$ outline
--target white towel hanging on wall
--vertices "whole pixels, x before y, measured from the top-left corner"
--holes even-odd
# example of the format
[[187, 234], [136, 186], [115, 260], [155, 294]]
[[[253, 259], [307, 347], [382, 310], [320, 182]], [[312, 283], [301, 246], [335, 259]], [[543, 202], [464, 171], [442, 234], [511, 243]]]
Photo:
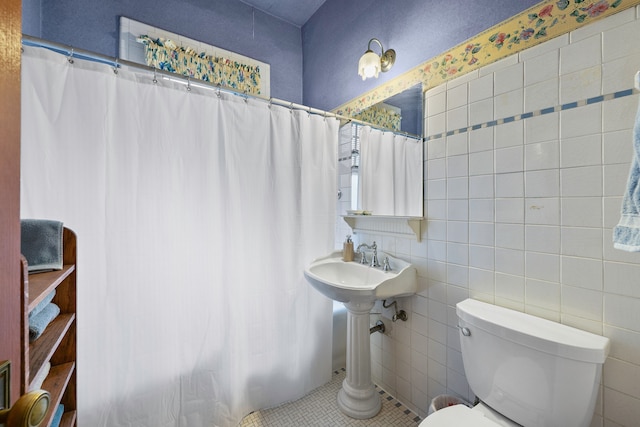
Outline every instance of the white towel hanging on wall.
[[[633, 252], [640, 252], [640, 108], [635, 119], [633, 134], [633, 157], [629, 174], [627, 187], [623, 196], [620, 221], [613, 231], [614, 248], [621, 250]], [[636, 90], [640, 90], [640, 72], [636, 72], [634, 79], [634, 85]]]

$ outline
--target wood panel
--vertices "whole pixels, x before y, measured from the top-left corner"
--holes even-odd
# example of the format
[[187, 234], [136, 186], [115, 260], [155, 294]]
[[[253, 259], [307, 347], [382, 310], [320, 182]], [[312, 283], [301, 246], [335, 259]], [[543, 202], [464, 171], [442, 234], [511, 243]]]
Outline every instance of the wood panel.
[[0, 5], [0, 54], [3, 66], [0, 76], [0, 152], [0, 235], [0, 294], [0, 341], [0, 360], [11, 360], [11, 404], [20, 396], [22, 364], [21, 357], [21, 319], [23, 310], [21, 306], [24, 302], [21, 294], [20, 279], [20, 116], [20, 98], [21, 0], [1, 0]]

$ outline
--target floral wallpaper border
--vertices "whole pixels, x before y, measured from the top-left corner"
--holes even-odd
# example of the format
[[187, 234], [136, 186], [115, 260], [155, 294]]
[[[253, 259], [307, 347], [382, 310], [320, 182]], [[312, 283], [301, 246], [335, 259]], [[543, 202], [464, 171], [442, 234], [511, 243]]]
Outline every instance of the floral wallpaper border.
[[523, 12], [458, 45], [447, 52], [428, 60], [414, 68], [382, 85], [332, 110], [337, 114], [353, 118], [365, 109], [416, 84], [421, 83], [423, 92], [449, 80], [566, 33], [605, 17], [640, 4], [640, 0], [545, 0]]
[[201, 53], [190, 47], [177, 46], [172, 40], [161, 38], [154, 39], [142, 34], [138, 39], [145, 47], [146, 62], [148, 66], [197, 79], [232, 89], [238, 92], [253, 95], [261, 95], [261, 82], [260, 67], [241, 63], [227, 58], [214, 56]]
[[401, 131], [401, 114], [391, 109], [383, 107], [384, 104], [378, 104], [366, 109], [355, 115], [353, 118], [378, 126], [396, 131]]

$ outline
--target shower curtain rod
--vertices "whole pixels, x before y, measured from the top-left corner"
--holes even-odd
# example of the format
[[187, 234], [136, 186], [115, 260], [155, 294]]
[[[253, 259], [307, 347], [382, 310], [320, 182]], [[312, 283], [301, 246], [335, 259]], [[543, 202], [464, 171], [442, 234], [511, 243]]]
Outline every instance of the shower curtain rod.
[[418, 139], [422, 139], [420, 136], [404, 132], [387, 129], [350, 117], [275, 98], [267, 98], [240, 92], [204, 81], [173, 73], [126, 60], [115, 58], [89, 51], [30, 36], [22, 34], [22, 45], [48, 49], [66, 56], [71, 63], [75, 59], [91, 61], [113, 66], [115, 71], [123, 66], [165, 77], [171, 80], [180, 82], [186, 85], [224, 92], [249, 99], [253, 99], [297, 110], [305, 111], [311, 114], [334, 118], [347, 123], [353, 123], [364, 126], [368, 126], [381, 131]]

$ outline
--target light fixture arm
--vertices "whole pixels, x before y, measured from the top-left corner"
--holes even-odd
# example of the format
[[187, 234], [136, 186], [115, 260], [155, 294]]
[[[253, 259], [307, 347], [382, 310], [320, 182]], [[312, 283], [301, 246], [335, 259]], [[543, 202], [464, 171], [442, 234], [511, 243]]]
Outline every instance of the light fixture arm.
[[372, 38], [368, 43], [368, 50], [371, 50], [371, 43], [375, 41], [380, 47], [381, 51], [381, 55], [384, 54], [384, 49], [382, 43], [376, 38]]
[[376, 38], [371, 38], [368, 44], [368, 51], [372, 51], [371, 48], [371, 43], [376, 42], [380, 46], [381, 52], [380, 56], [381, 58], [381, 71], [385, 72], [389, 70], [393, 65], [395, 61], [396, 57], [395, 50], [391, 49], [385, 51], [381, 42]]

